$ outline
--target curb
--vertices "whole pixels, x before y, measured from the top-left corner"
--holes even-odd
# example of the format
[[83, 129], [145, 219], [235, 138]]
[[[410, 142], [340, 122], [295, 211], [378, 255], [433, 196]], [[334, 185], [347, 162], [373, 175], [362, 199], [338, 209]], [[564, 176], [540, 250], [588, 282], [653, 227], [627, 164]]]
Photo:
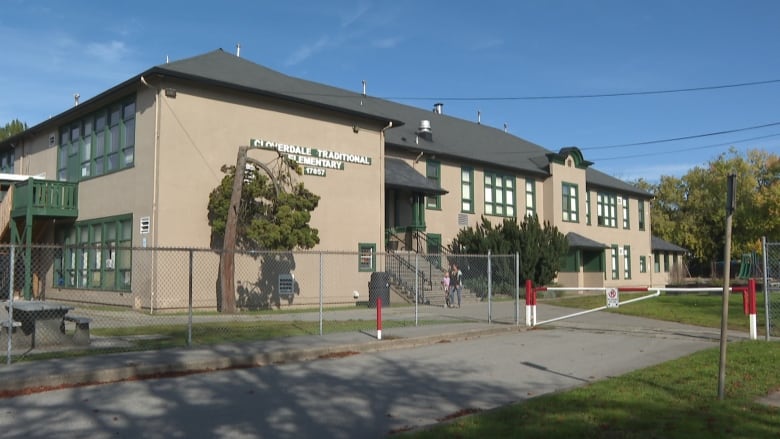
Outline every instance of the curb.
[[[463, 341], [501, 334], [526, 331], [525, 327], [503, 325], [494, 328], [476, 329], [407, 338], [402, 337], [340, 344], [300, 349], [289, 349], [251, 354], [246, 354], [247, 344], [227, 344], [198, 349], [173, 349], [166, 351], [148, 351], [134, 353], [134, 358], [123, 359], [109, 358], [113, 354], [95, 356], [107, 359], [104, 363], [113, 365], [97, 368], [84, 364], [95, 357], [82, 357], [84, 361], [58, 359], [46, 361], [47, 368], [37, 373], [24, 373], [25, 367], [35, 363], [17, 363], [1, 370], [9, 378], [0, 380], [0, 398], [23, 393], [35, 393], [65, 387], [72, 387], [193, 374], [233, 369], [259, 367], [277, 364], [311, 361], [319, 359], [335, 358], [366, 353], [413, 348], [445, 342]], [[170, 361], [170, 356], [186, 352], [186, 359], [178, 361]]]

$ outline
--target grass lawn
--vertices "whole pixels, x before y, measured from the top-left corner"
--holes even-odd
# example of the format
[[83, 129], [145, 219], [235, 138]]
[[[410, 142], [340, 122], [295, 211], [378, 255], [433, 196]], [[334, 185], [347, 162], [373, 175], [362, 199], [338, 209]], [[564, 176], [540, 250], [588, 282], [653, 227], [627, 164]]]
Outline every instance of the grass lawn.
[[719, 348], [708, 349], [686, 357], [565, 392], [537, 397], [527, 401], [488, 412], [461, 418], [428, 430], [402, 435], [413, 438], [699, 438], [780, 438], [780, 409], [757, 404], [755, 399], [780, 388], [780, 344], [775, 342], [747, 341], [728, 345], [726, 395], [723, 401], [717, 400]]
[[[729, 344], [727, 350], [725, 397], [723, 401], [717, 400], [720, 348], [709, 349], [686, 357], [565, 392], [545, 395], [492, 411], [468, 416], [422, 431], [410, 433], [402, 437], [426, 438], [642, 438], [780, 438], [780, 409], [757, 403], [757, 399], [780, 389], [780, 342], [746, 341]], [[664, 295], [608, 310], [618, 313], [709, 327], [720, 327], [722, 310], [722, 296], [707, 294], [687, 294], [683, 295]], [[541, 303], [585, 309], [597, 308], [605, 305], [604, 295], [540, 299]], [[733, 330], [748, 332], [748, 317], [743, 314], [741, 294], [731, 294], [730, 298], [728, 326]], [[757, 295], [759, 333], [763, 331], [763, 295]], [[647, 294], [621, 294], [621, 301]]]
[[[611, 312], [660, 320], [671, 321], [700, 326], [720, 328], [722, 313], [722, 296], [718, 294], [702, 293], [680, 294], [662, 294], [658, 297], [652, 298], [606, 310]], [[603, 295], [594, 295], [571, 296], [551, 299], [539, 299], [539, 303], [584, 309], [591, 309], [605, 306], [606, 300]], [[732, 330], [749, 332], [749, 317], [743, 313], [742, 293], [731, 293], [729, 297], [729, 304], [728, 327]], [[765, 334], [764, 294], [757, 294], [757, 327], [759, 334]], [[652, 293], [620, 293], [620, 300], [623, 301], [638, 297], [645, 296]], [[780, 336], [780, 333], [771, 335]]]

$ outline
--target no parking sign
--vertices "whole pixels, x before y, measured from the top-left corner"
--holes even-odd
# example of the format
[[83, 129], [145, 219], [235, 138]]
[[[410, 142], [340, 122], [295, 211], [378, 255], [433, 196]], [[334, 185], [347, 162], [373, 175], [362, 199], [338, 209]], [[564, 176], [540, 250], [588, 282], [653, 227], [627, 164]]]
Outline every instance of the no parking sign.
[[607, 308], [614, 308], [619, 307], [619, 294], [617, 288], [610, 288], [606, 290]]

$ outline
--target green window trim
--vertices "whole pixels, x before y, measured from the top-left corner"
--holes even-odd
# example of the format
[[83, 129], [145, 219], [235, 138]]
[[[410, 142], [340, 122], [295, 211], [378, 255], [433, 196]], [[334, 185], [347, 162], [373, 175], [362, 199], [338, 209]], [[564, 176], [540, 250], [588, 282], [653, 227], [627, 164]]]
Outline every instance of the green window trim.
[[525, 181], [526, 207], [525, 216], [532, 216], [536, 214], [536, 199], [535, 180], [528, 178]]
[[639, 267], [640, 273], [646, 273], [647, 271], [647, 263], [646, 256], [640, 256], [639, 259]]
[[644, 200], [638, 200], [638, 219], [639, 223], [638, 226], [639, 230], [644, 231], [645, 229], [645, 207]]
[[622, 205], [623, 227], [625, 229], [630, 229], [630, 205], [628, 197], [622, 197]]
[[467, 167], [463, 167], [461, 170], [461, 213], [474, 213], [474, 172], [473, 168]]
[[576, 249], [570, 249], [569, 252], [561, 257], [561, 261], [560, 272], [576, 273], [579, 272], [580, 262], [580, 251]]
[[515, 217], [516, 213], [515, 206], [515, 196], [516, 192], [515, 187], [515, 178], [512, 176], [491, 172], [485, 172], [484, 183], [484, 213], [491, 216], [510, 217]]
[[14, 172], [15, 151], [16, 150], [12, 148], [5, 151], [0, 152], [0, 172], [4, 173], [13, 174]]
[[134, 95], [113, 103], [59, 128], [59, 140], [57, 172], [57, 180], [75, 182], [120, 171], [134, 166], [135, 154], [136, 119], [136, 101]]
[[564, 182], [562, 184], [562, 221], [578, 223], [579, 222], [578, 209], [578, 186], [575, 184]]
[[[435, 183], [437, 187], [441, 187], [441, 164], [438, 160], [428, 159], [426, 161], [426, 178], [430, 181]], [[426, 209], [441, 210], [441, 195], [428, 195], [426, 198]]]
[[623, 249], [624, 271], [624, 279], [631, 279], [631, 251], [629, 245], [625, 245]]
[[618, 249], [618, 245], [614, 244], [611, 247], [611, 270], [612, 280], [619, 279], [619, 275], [618, 254], [619, 250]]
[[358, 272], [372, 272], [376, 271], [376, 243], [358, 243]]
[[603, 263], [604, 251], [590, 251], [584, 250], [582, 255], [583, 259], [582, 264], [584, 272], [595, 273], [604, 273], [604, 261]]
[[72, 288], [109, 291], [131, 291], [132, 267], [132, 215], [118, 216], [79, 222], [56, 230], [57, 240], [63, 247], [59, 255], [55, 258], [54, 275], [55, 286], [59, 288]]
[[590, 198], [590, 192], [586, 190], [586, 202], [585, 206], [586, 220], [586, 225], [591, 225], [591, 219]]
[[654, 252], [653, 256], [654, 266], [654, 272], [659, 274], [661, 265], [660, 264], [660, 253], [658, 252]]
[[617, 228], [617, 198], [614, 194], [604, 193], [597, 193], [597, 222], [598, 226], [614, 228]]

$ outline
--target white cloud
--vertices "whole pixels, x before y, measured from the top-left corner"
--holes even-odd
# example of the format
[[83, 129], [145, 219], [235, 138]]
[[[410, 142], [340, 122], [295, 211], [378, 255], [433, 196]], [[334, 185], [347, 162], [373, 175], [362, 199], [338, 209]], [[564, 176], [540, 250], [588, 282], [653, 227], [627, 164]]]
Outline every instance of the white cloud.
[[327, 35], [320, 38], [313, 44], [303, 46], [294, 51], [292, 55], [285, 60], [285, 65], [292, 66], [300, 63], [317, 53], [323, 50], [331, 44], [331, 40]]
[[120, 61], [128, 51], [128, 49], [124, 42], [114, 40], [106, 43], [91, 42], [86, 45], [86, 53], [90, 56], [96, 58], [100, 61], [111, 63]]
[[396, 47], [404, 38], [398, 37], [389, 37], [386, 38], [375, 40], [371, 43], [373, 47], [381, 49], [387, 49]]
[[360, 3], [354, 10], [345, 11], [341, 16], [341, 22], [340, 24], [342, 28], [348, 27], [357, 21], [361, 18], [367, 13], [370, 8], [368, 4], [364, 3]]

